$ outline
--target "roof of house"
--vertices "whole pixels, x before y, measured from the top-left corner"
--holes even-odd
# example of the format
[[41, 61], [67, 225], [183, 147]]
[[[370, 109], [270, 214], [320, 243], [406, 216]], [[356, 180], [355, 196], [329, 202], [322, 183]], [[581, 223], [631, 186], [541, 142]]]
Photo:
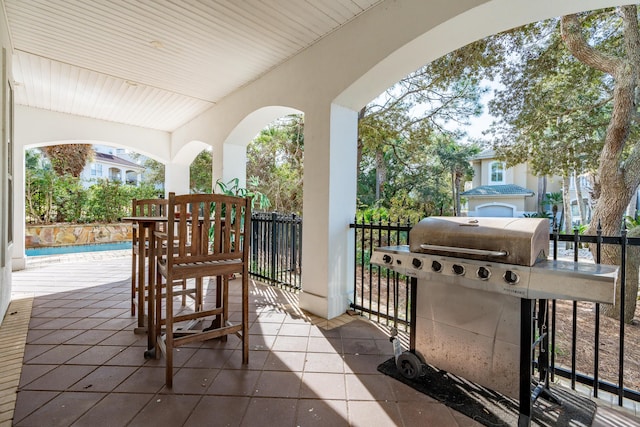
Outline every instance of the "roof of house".
[[114, 155], [100, 152], [95, 152], [94, 162], [103, 162], [115, 164], [128, 167], [133, 168], [140, 170], [140, 169], [144, 169], [142, 166], [135, 163]]
[[481, 160], [486, 159], [495, 158], [496, 154], [495, 155], [495, 150], [491, 149], [487, 149], [483, 151], [472, 157], [471, 160]]
[[520, 195], [525, 196], [532, 196], [536, 193], [530, 190], [514, 184], [508, 184], [504, 185], [486, 185], [477, 187], [460, 194], [464, 196], [516, 196]]

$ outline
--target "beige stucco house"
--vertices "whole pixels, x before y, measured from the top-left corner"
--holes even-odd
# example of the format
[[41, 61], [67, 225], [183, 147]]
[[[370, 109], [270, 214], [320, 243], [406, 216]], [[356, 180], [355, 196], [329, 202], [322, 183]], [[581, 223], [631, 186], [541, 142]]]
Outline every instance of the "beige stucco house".
[[[467, 200], [467, 208], [466, 212], [468, 216], [479, 216], [520, 217], [525, 214], [534, 213], [539, 211], [538, 203], [539, 185], [540, 178], [535, 175], [527, 163], [523, 163], [507, 168], [505, 162], [497, 159], [494, 150], [485, 150], [472, 159], [471, 163], [474, 171], [473, 181], [467, 183], [465, 190], [461, 195]], [[546, 193], [561, 192], [561, 182], [559, 177], [547, 178]]]

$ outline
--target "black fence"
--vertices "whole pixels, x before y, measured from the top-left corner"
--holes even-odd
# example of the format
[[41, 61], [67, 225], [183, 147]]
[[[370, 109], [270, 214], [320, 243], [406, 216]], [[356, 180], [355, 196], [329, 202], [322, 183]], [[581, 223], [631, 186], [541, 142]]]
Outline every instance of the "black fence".
[[[591, 387], [595, 398], [601, 390], [617, 395], [617, 404], [622, 406], [624, 398], [640, 402], [640, 327], [637, 308], [636, 319], [630, 323], [624, 323], [624, 309], [620, 310], [619, 319], [601, 315], [602, 306], [596, 303], [552, 300], [549, 326], [551, 367], [552, 381], [556, 375], [568, 379], [574, 389], [577, 382]], [[411, 225], [400, 221], [356, 221], [351, 226], [355, 231], [355, 268], [353, 309], [375, 321], [409, 331], [411, 326], [410, 309], [412, 304], [409, 278], [369, 263], [373, 249], [379, 246], [408, 244]], [[617, 237], [603, 236], [600, 230], [595, 236], [581, 235], [577, 231], [573, 234], [550, 233], [551, 244], [550, 251], [554, 259], [564, 258], [569, 260], [600, 263], [603, 245], [615, 245], [620, 252], [620, 306], [624, 308], [626, 289], [626, 268], [629, 261], [629, 248], [640, 246], [640, 238], [629, 237], [624, 229], [622, 235]], [[589, 244], [595, 244], [593, 254], [586, 248]]]
[[301, 290], [301, 260], [302, 238], [302, 218], [293, 214], [265, 213], [253, 213], [252, 218], [252, 232], [250, 246], [250, 274], [255, 277], [270, 284], [279, 285], [295, 290]]

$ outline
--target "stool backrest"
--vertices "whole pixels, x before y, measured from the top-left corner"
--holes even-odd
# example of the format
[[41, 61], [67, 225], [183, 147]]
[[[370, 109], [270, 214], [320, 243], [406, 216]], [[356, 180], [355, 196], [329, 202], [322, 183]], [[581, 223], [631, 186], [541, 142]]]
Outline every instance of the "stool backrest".
[[141, 199], [140, 200], [134, 199], [132, 201], [132, 209], [131, 216], [137, 216], [158, 217], [166, 215], [168, 202], [166, 199], [161, 199]]
[[175, 250], [167, 252], [167, 264], [179, 264], [218, 261], [230, 261], [239, 260], [246, 263], [248, 259], [251, 215], [251, 200], [247, 198], [237, 197], [218, 194], [203, 194], [177, 195], [170, 193], [168, 199], [167, 214], [167, 240], [175, 242]]

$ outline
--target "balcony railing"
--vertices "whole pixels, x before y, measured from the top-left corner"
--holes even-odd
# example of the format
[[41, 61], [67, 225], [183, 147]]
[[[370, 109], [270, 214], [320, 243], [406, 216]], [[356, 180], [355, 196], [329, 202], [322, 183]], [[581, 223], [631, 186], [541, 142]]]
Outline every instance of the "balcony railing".
[[255, 277], [270, 284], [280, 285], [295, 290], [301, 290], [301, 276], [302, 218], [293, 214], [267, 213], [253, 213], [252, 218], [252, 226], [250, 264], [250, 274]]
[[[604, 390], [617, 396], [618, 404], [622, 406], [625, 398], [640, 402], [640, 370], [636, 343], [640, 343], [640, 327], [637, 323], [625, 324], [622, 309], [620, 317], [615, 319], [601, 315], [601, 304], [553, 300], [551, 304], [550, 323], [552, 381], [556, 375], [567, 378], [574, 389], [577, 382], [592, 387], [594, 397], [598, 397], [598, 390]], [[410, 279], [387, 269], [371, 265], [369, 261], [373, 249], [379, 246], [408, 244], [411, 225], [400, 221], [356, 221], [351, 226], [355, 233], [355, 268], [353, 309], [375, 321], [407, 331], [411, 328], [410, 308], [411, 304]], [[626, 283], [625, 271], [628, 261], [628, 248], [640, 245], [640, 238], [629, 238], [624, 230], [621, 236], [602, 236], [601, 230], [594, 236], [575, 234], [550, 233], [551, 245], [550, 251], [554, 260], [564, 256], [575, 261], [599, 262], [603, 244], [619, 246], [621, 279], [618, 284], [622, 300], [620, 304], [623, 308]], [[587, 244], [594, 244], [593, 256], [585, 249]], [[573, 249], [561, 249], [563, 244]], [[584, 261], [584, 255], [592, 259]]]

